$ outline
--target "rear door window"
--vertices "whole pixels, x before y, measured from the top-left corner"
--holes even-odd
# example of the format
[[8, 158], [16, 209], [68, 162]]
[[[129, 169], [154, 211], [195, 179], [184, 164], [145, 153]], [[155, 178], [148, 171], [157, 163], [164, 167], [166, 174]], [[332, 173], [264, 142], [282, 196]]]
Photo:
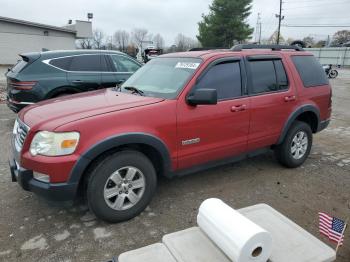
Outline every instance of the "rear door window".
[[72, 59], [70, 66], [70, 71], [97, 72], [101, 72], [101, 62], [100, 55], [80, 55], [78, 56], [73, 56]]
[[289, 85], [287, 75], [282, 62], [280, 59], [274, 59], [270, 60], [258, 60], [248, 61], [249, 65], [251, 74], [251, 94], [258, 94], [265, 93], [274, 92], [287, 89]]
[[277, 83], [280, 90], [288, 89], [288, 80], [287, 75], [285, 69], [281, 60], [274, 60], [274, 65], [277, 79]]
[[315, 57], [313, 56], [292, 56], [292, 60], [301, 78], [304, 85], [304, 87], [309, 87], [325, 85], [329, 84], [329, 82], [324, 71], [322, 67]]
[[242, 96], [242, 89], [241, 72], [240, 65], [239, 61], [227, 61], [218, 64], [210, 68], [200, 80], [198, 84], [196, 85], [196, 89], [216, 89], [217, 91], [218, 100], [225, 100], [234, 98]]
[[60, 69], [67, 70], [69, 70], [69, 68], [72, 58], [70, 57], [65, 57], [61, 58], [53, 59], [48, 63], [51, 65]]

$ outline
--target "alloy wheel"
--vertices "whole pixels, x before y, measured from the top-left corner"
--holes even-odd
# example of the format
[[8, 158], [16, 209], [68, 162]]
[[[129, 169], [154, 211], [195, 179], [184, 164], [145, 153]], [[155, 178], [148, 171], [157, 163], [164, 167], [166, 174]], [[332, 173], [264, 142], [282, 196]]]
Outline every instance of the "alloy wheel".
[[130, 166], [126, 166], [119, 169], [110, 175], [105, 184], [104, 189], [104, 198], [108, 206], [113, 209], [118, 211], [123, 210], [129, 209], [135, 205], [139, 202], [143, 195], [145, 190], [146, 182], [145, 178], [143, 174], [138, 168]]
[[307, 134], [303, 131], [300, 131], [296, 133], [292, 141], [291, 146], [291, 153], [293, 157], [293, 158], [298, 160], [302, 158], [306, 154], [308, 147], [308, 138]]

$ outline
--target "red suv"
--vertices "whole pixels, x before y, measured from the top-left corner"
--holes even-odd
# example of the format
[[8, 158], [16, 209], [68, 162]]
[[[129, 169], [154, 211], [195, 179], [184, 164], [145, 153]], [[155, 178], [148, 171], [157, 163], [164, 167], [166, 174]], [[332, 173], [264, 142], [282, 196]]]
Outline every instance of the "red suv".
[[309, 155], [312, 143], [312, 134], [324, 129], [329, 124], [331, 113], [331, 87], [319, 62], [310, 54], [297, 47], [242, 45], [229, 50], [196, 51], [163, 55], [152, 60], [134, 74], [120, 87], [53, 99], [30, 106], [19, 113], [13, 132], [13, 156], [10, 160], [12, 179], [17, 182], [25, 189], [54, 200], [71, 200], [82, 194], [86, 196], [90, 209], [101, 219], [112, 222], [127, 220], [139, 214], [149, 203], [156, 189], [157, 176], [172, 177], [198, 171], [221, 164], [238, 160], [269, 149], [275, 150], [279, 163], [291, 168], [300, 166]]

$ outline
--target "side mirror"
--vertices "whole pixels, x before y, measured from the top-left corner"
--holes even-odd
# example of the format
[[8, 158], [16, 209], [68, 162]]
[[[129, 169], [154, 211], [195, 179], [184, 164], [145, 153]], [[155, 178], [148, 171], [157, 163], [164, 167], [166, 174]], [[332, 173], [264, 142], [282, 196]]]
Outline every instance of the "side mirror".
[[120, 79], [122, 80], [118, 80], [116, 83], [116, 87], [117, 87], [123, 84], [126, 80], [127, 79]]
[[199, 105], [212, 105], [217, 104], [217, 91], [214, 89], [200, 89], [196, 90], [187, 96], [187, 103], [194, 106]]

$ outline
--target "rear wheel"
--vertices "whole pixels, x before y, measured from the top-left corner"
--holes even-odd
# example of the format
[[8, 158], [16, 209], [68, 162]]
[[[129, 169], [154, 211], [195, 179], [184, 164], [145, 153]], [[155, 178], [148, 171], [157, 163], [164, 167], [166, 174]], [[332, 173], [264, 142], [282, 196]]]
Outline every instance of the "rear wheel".
[[283, 165], [287, 167], [294, 168], [299, 166], [303, 164], [308, 156], [311, 150], [312, 142], [312, 131], [310, 127], [307, 123], [299, 121], [295, 121], [289, 130], [284, 140], [280, 146], [279, 144], [275, 150], [276, 156], [279, 162]]
[[89, 178], [87, 190], [87, 196], [89, 207], [95, 215], [103, 220], [110, 222], [118, 222], [127, 220], [136, 216], [146, 208], [155, 193], [157, 181], [155, 170], [151, 162], [146, 156], [139, 152], [135, 151], [122, 151], [114, 154], [101, 161], [92, 171]]

